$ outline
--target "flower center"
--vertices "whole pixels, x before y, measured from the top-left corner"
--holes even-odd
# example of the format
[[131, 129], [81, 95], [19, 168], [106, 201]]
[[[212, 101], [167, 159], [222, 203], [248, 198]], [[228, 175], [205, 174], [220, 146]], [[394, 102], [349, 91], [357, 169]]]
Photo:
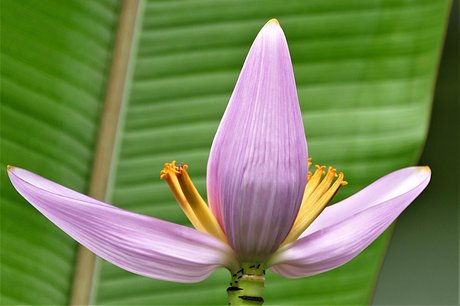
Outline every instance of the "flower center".
[[210, 234], [226, 242], [228, 241], [224, 232], [206, 203], [201, 196], [191, 180], [186, 170], [188, 166], [181, 163], [178, 167], [175, 160], [170, 163], [165, 163], [163, 170], [160, 173], [160, 179], [165, 180], [168, 184], [179, 205], [195, 228], [199, 231]]
[[[344, 176], [343, 172], [337, 173], [336, 169], [329, 167], [326, 173], [325, 168], [327, 167], [316, 165], [316, 170], [313, 175], [310, 171], [308, 174], [308, 179], [301, 205], [297, 216], [293, 226], [290, 232], [282, 244], [283, 246], [297, 240], [310, 224], [314, 221], [335, 195], [341, 186], [345, 186], [347, 182], [343, 180]], [[309, 158], [308, 165], [310, 168], [311, 162], [311, 158]]]

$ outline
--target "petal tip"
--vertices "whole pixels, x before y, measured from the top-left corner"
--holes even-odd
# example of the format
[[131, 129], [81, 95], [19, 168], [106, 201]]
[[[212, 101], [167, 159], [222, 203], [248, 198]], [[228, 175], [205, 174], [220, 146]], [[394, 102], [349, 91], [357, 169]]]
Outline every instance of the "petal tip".
[[275, 18], [273, 18], [269, 20], [266, 24], [266, 26], [272, 25], [273, 26], [280, 26], [280, 25], [279, 21]]
[[7, 166], [7, 170], [8, 172], [12, 172], [15, 168], [14, 166], [8, 165]]
[[431, 168], [428, 166], [421, 166], [420, 169], [426, 172], [431, 173]]

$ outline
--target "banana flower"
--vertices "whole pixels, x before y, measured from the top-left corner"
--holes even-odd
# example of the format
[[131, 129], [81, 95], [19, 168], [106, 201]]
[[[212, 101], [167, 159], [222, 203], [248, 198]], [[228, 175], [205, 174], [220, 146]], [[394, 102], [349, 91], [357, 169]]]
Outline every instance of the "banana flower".
[[225, 267], [230, 271], [232, 278], [228, 293], [230, 304], [262, 304], [265, 268], [288, 278], [305, 277], [333, 269], [348, 262], [374, 241], [427, 186], [431, 175], [429, 167], [410, 167], [388, 174], [352, 196], [334, 205], [327, 206], [340, 187], [346, 184], [343, 173], [338, 173], [333, 167], [316, 166], [314, 173], [308, 171], [310, 163], [289, 51], [284, 34], [278, 22], [273, 18], [262, 28], [251, 47], [228, 105], [217, 131], [211, 148], [207, 170], [208, 206], [192, 183], [185, 164], [166, 163], [159, 177], [168, 183], [180, 206], [196, 229], [127, 211], [88, 197], [21, 168], [7, 167], [10, 180], [18, 192], [45, 216], [74, 239], [104, 259], [126, 270], [148, 277], [177, 282], [198, 282], [209, 276], [216, 268]]

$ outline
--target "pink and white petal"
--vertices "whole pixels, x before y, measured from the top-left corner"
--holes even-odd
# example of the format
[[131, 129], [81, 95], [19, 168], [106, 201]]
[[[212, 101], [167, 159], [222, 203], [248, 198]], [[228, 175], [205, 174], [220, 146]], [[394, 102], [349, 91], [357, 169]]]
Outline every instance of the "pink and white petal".
[[273, 20], [265, 25], [256, 38], [249, 52], [230, 100], [213, 142], [208, 163], [207, 178], [208, 196], [211, 208], [220, 223], [224, 228], [229, 241], [242, 261], [263, 262], [277, 249], [288, 233], [297, 215], [307, 178], [307, 148], [292, 66], [287, 43], [283, 32], [277, 21]]
[[131, 272], [153, 278], [178, 282], [196, 282], [204, 279], [217, 268], [222, 266], [232, 269], [236, 268], [235, 258], [230, 247], [216, 238], [187, 227], [146, 216], [126, 211], [83, 195], [23, 169], [13, 167], [9, 167], [8, 174], [13, 185], [19, 193], [46, 217], [77, 241], [99, 256], [116, 265]]
[[[281, 250], [277, 252], [271, 260], [272, 270], [286, 277], [295, 278], [313, 275], [333, 269], [346, 263], [356, 256], [378, 237], [427, 186], [431, 177], [431, 173], [428, 167], [413, 167], [397, 171], [377, 181], [352, 197], [335, 205], [341, 205], [327, 215], [328, 219], [323, 219], [314, 231]], [[352, 212], [346, 212], [344, 203], [348, 203]], [[407, 175], [405, 180], [403, 174]]]

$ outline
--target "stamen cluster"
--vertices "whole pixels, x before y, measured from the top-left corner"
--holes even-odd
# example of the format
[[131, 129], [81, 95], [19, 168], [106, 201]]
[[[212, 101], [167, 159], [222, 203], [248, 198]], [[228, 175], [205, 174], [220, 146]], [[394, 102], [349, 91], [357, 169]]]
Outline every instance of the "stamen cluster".
[[[313, 174], [310, 170], [308, 174], [308, 179], [300, 208], [296, 219], [290, 232], [282, 244], [283, 246], [296, 240], [305, 230], [318, 216], [332, 199], [339, 189], [339, 188], [348, 184], [344, 179], [344, 175], [342, 171], [337, 174], [336, 169], [330, 166], [326, 172], [326, 166], [322, 165], [315, 165], [316, 169]], [[311, 167], [311, 157], [308, 161], [308, 166]]]

